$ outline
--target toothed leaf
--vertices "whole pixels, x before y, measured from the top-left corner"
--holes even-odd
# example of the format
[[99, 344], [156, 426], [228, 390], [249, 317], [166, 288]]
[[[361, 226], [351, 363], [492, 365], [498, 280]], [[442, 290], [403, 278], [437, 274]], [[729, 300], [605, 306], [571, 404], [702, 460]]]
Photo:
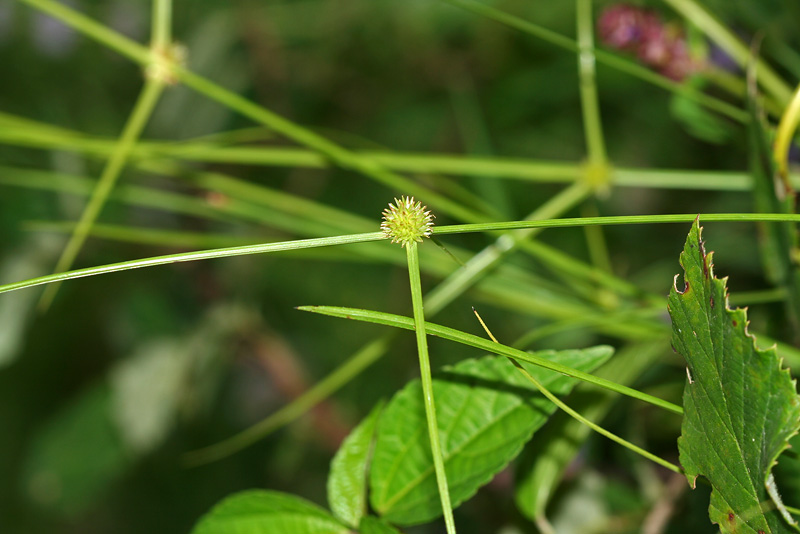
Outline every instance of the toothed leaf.
[[707, 478], [712, 487], [709, 514], [711, 521], [718, 524], [722, 533], [753, 534], [798, 532], [780, 501], [770, 472], [776, 460], [800, 426], [800, 403], [789, 371], [783, 369], [774, 349], [759, 350], [746, 330], [747, 322], [745, 310], [727, 308], [726, 281], [714, 277], [711, 253], [706, 254], [701, 241], [699, 223], [695, 220], [680, 258], [685, 272], [681, 290], [673, 286], [668, 299], [673, 328], [672, 346], [686, 359], [688, 376], [683, 398], [685, 414], [682, 425], [682, 434], [678, 441], [680, 461], [693, 488], [699, 475]]

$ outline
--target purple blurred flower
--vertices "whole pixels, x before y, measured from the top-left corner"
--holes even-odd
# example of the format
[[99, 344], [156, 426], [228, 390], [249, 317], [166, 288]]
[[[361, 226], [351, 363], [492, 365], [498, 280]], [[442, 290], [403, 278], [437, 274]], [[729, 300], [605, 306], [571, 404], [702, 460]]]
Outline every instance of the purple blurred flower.
[[714, 65], [724, 70], [732, 72], [738, 72], [741, 70], [737, 62], [724, 50], [716, 44], [712, 42], [710, 46], [709, 59]]
[[600, 15], [597, 25], [601, 41], [612, 48], [635, 53], [641, 62], [671, 79], [681, 80], [698, 70], [701, 65], [690, 56], [683, 32], [677, 27], [665, 25], [658, 15], [651, 11], [628, 4], [615, 4], [605, 9]]
[[605, 9], [598, 20], [598, 32], [602, 41], [610, 47], [618, 49], [634, 49], [638, 46], [642, 27], [641, 21], [642, 13], [640, 9], [624, 4], [618, 4]]

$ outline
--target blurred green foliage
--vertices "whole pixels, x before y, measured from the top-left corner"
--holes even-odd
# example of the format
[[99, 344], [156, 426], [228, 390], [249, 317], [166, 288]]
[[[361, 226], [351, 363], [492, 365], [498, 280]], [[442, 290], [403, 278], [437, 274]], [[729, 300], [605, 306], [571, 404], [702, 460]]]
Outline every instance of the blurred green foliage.
[[[386, 357], [298, 421], [231, 457], [202, 467], [185, 468], [181, 455], [233, 435], [286, 405], [383, 330], [375, 326], [337, 321], [292, 310], [300, 304], [332, 304], [410, 314], [405, 269], [332, 247], [311, 253], [243, 257], [162, 267], [68, 282], [46, 314], [36, 312], [37, 289], [0, 295], [0, 532], [185, 532], [219, 499], [250, 487], [286, 491], [323, 504], [330, 460], [343, 437], [382, 398], [388, 398], [418, 374], [413, 335], [397, 335]], [[439, 1], [424, 0], [286, 0], [174, 2], [174, 36], [188, 48], [188, 68], [350, 149], [459, 154], [581, 162], [585, 156], [576, 55]], [[192, 182], [194, 169], [224, 173], [374, 220], [377, 231], [381, 209], [399, 193], [347, 170], [207, 163], [178, 164], [177, 178], [129, 165], [119, 182], [181, 194], [205, 208], [227, 207], [231, 210], [213, 218], [180, 211], [178, 204], [147, 208], [117, 197], [104, 208], [99, 223], [133, 229], [158, 229], [218, 239], [205, 247], [173, 234], [160, 240], [92, 238], [80, 252], [77, 268], [192, 249], [308, 236], [240, 213], [266, 209]], [[15, 0], [0, 1], [0, 112], [89, 135], [117, 138], [143, 83], [141, 68]], [[601, 64], [597, 82], [607, 150], [614, 166], [745, 172], [749, 140], [743, 126]], [[0, 141], [0, 284], [49, 273], [66, 241], [62, 233], [31, 231], [30, 221], [75, 221], [86, 197], [61, 190], [64, 174], [97, 179], [105, 160], [70, 150]], [[550, 517], [558, 532], [590, 532], [572, 520], [578, 515], [619, 532], [637, 532], [650, 509], [670, 492], [665, 473], [594, 435], [578, 453], [554, 499]], [[231, 144], [293, 146], [219, 104], [180, 86], [167, 89], [143, 137], [170, 143], [228, 132]], [[667, 295], [686, 230], [683, 225], [641, 225], [603, 229], [614, 274], [653, 294]], [[746, 39], [764, 33], [763, 53], [787, 80], [800, 79], [800, 6], [793, 0], [708, 0], [703, 3]], [[615, 187], [590, 203], [602, 215], [752, 211], [754, 199], [746, 192]], [[520, 219], [555, 195], [561, 185], [417, 174], [415, 180], [466, 202], [478, 195], [503, 219]], [[512, 477], [504, 472], [455, 513], [461, 532], [534, 532], [534, 527], [514, 507]], [[707, 224], [733, 293], [767, 288], [752, 224]], [[624, 401], [610, 407], [603, 425], [674, 461], [680, 419], [655, 412], [653, 408]], [[143, 43], [148, 40], [151, 3], [143, 0], [70, 0], [67, 4]], [[498, 0], [490, 5], [573, 37], [576, 11], [573, 2]], [[510, 341], [553, 322], [549, 318], [495, 301], [480, 309], [497, 337]], [[636, 387], [678, 402], [685, 370], [664, 342], [661, 358], [637, 380]], [[693, 494], [675, 489], [673, 520], [662, 532], [711, 532], [702, 488]], [[559, 349], [625, 341], [585, 325], [545, 333], [526, 348]], [[791, 342], [781, 301], [751, 306], [752, 328]], [[571, 229], [543, 232], [541, 241], [589, 262], [585, 233]], [[436, 322], [479, 333], [469, 306], [480, 297], [469, 293], [444, 310]], [[536, 260], [517, 254], [505, 260], [565, 292], [575, 289]], [[11, 185], [17, 168], [53, 172], [51, 190]], [[434, 368], [477, 355], [432, 338]], [[447, 237], [446, 246], [476, 252], [493, 240], [478, 234]], [[670, 20], [680, 21], [661, 2], [646, 2]], [[408, 529], [409, 533], [437, 532], [435, 525]], [[432, 288], [439, 277], [427, 276], [422, 287]], [[440, 214], [437, 223], [462, 222]], [[16, 127], [2, 120], [0, 130]]]

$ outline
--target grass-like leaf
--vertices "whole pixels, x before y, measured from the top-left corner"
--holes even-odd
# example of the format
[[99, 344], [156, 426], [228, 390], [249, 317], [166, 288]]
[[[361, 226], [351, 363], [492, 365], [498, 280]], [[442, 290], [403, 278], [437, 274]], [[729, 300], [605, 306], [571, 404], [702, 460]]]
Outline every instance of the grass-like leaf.
[[[479, 360], [464, 360], [434, 380], [433, 385], [442, 448], [452, 504], [456, 506], [471, 496], [516, 456], [535, 430], [541, 427], [556, 407], [542, 395], [504, 358], [487, 357]], [[416, 524], [431, 520], [441, 515], [430, 447], [427, 437], [425, 412], [419, 381], [413, 381], [391, 400], [380, 418], [370, 478], [372, 507], [386, 519], [402, 525]], [[539, 356], [589, 372], [605, 361], [612, 353], [611, 347], [603, 346], [589, 349], [539, 353]], [[570, 391], [577, 380], [531, 365], [524, 364], [527, 370], [555, 394], [562, 395]]]
[[[598, 377], [557, 361], [542, 357], [535, 353], [530, 353], [470, 334], [430, 322], [426, 322], [426, 330], [429, 335], [433, 335], [493, 353], [511, 358], [522, 363], [528, 363], [566, 375], [630, 397], [644, 401], [677, 414], [683, 414], [682, 408], [672, 403], [606, 379]], [[302, 306], [297, 309], [331, 316], [386, 325], [409, 330], [414, 330], [413, 319], [377, 311], [331, 306]]]
[[690, 484], [694, 487], [698, 476], [706, 476], [712, 487], [709, 517], [725, 533], [749, 533], [756, 534], [796, 532], [796, 528], [788, 523], [792, 520], [781, 504], [770, 472], [778, 456], [788, 445], [788, 440], [800, 428], [800, 400], [788, 371], [782, 369], [774, 349], [760, 350], [746, 330], [747, 320], [745, 310], [727, 308], [726, 281], [714, 277], [711, 253], [705, 254], [698, 220], [694, 222], [679, 261], [685, 270], [683, 290], [672, 287], [669, 299], [669, 308], [673, 324], [673, 347], [686, 358], [688, 379], [684, 391], [684, 419], [679, 440], [680, 460]]
[[334, 518], [325, 510], [299, 497], [274, 491], [252, 490], [235, 494], [220, 502], [208, 513], [200, 519], [191, 534], [256, 534], [260, 533], [281, 534], [352, 534], [353, 532]]

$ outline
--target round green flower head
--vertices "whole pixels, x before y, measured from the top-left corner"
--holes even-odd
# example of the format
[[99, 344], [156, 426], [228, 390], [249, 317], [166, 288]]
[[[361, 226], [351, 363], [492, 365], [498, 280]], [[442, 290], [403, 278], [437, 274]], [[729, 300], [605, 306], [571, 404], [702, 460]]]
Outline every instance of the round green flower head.
[[432, 231], [434, 215], [412, 197], [403, 196], [400, 200], [396, 199], [394, 205], [390, 203], [388, 208], [383, 211], [383, 220], [381, 224], [381, 229], [387, 238], [391, 239], [392, 243], [400, 243], [403, 247], [414, 242], [421, 242], [423, 237], [429, 237]]

